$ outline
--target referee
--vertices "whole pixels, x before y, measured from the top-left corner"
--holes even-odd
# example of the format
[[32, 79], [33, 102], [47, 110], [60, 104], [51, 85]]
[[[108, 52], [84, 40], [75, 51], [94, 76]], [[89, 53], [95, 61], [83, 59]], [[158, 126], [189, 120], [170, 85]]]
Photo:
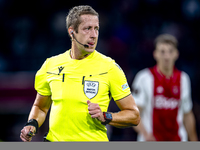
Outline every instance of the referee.
[[[52, 142], [61, 141], [108, 141], [106, 124], [120, 128], [134, 126], [138, 125], [140, 120], [139, 111], [131, 94], [131, 92], [124, 73], [114, 60], [100, 53], [95, 50], [97, 44], [99, 32], [99, 15], [92, 7], [85, 5], [83, 6], [76, 6], [70, 10], [66, 18], [66, 24], [69, 35], [71, 39], [71, 48], [65, 52], [47, 59], [35, 75], [35, 88], [37, 92], [36, 98], [29, 115], [27, 122], [21, 131], [20, 138], [24, 141], [31, 141], [32, 137], [37, 133], [38, 129], [43, 123], [50, 108], [49, 131], [45, 139]], [[120, 110], [119, 112], [115, 113], [107, 112], [107, 111], [111, 98], [113, 98]]]

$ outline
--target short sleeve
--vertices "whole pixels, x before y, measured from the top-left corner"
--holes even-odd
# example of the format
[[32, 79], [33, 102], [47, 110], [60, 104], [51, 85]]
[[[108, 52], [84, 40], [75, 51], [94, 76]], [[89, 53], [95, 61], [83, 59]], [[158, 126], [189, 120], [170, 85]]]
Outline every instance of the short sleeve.
[[46, 96], [50, 96], [51, 94], [51, 92], [49, 84], [47, 81], [47, 76], [46, 69], [47, 71], [48, 58], [43, 64], [42, 66], [37, 72], [35, 76], [35, 88], [37, 92], [41, 95]]
[[145, 77], [144, 72], [145, 70], [138, 72], [135, 77], [132, 84], [132, 94], [137, 105], [141, 107], [144, 107], [146, 103], [145, 92], [145, 86], [144, 88]]
[[182, 98], [181, 96], [182, 100], [181, 98], [182, 101], [181, 106], [183, 110], [184, 113], [187, 113], [192, 110], [192, 105], [193, 107], [191, 96], [191, 85], [189, 76], [184, 72], [182, 72], [181, 81], [181, 86], [182, 84], [181, 89], [181, 94]]
[[129, 95], [130, 94], [131, 94], [130, 88], [127, 82], [126, 76], [125, 75], [123, 71], [118, 64], [113, 61], [111, 65], [111, 67], [108, 73], [109, 78], [110, 90], [112, 96], [115, 101], [118, 100], [119, 100]]

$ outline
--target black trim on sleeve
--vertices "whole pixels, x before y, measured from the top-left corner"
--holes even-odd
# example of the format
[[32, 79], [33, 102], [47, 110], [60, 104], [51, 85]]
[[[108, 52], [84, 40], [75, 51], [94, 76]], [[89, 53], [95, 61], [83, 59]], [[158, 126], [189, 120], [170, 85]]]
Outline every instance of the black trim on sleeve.
[[130, 94], [131, 96], [131, 93], [126, 96], [118, 100], [114, 100], [117, 101], [121, 100], [129, 96]]
[[40, 96], [46, 96], [47, 97], [52, 95], [41, 95], [41, 94], [37, 92]]

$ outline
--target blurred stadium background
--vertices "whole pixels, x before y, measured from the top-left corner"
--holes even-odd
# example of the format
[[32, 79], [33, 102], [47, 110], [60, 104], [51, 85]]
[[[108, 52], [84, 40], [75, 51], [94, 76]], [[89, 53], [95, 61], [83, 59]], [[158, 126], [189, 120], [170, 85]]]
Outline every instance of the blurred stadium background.
[[[37, 70], [39, 69], [46, 58], [64, 52], [70, 48], [70, 42], [65, 25], [65, 18], [70, 8], [76, 5], [90, 5], [100, 14], [100, 31], [98, 44], [96, 49], [102, 53], [111, 57], [119, 64], [124, 71], [127, 77], [130, 86], [136, 73], [143, 68], [153, 66], [155, 63], [152, 56], [152, 52], [154, 48], [153, 43], [154, 38], [159, 34], [164, 33], [169, 33], [177, 37], [179, 41], [180, 58], [177, 62], [177, 68], [182, 70], [188, 73], [191, 79], [192, 87], [192, 95], [194, 106], [193, 110], [195, 115], [198, 137], [200, 137], [200, 96], [199, 92], [200, 78], [200, 54], [199, 56], [200, 46], [199, 42], [200, 38], [200, 0], [109, 0], [105, 1], [99, 0], [77, 0], [73, 1], [61, 0], [34, 0], [29, 1], [25, 0], [0, 0], [0, 89], [0, 116], [1, 120], [0, 127], [0, 141], [21, 141], [19, 137], [20, 131], [27, 120], [29, 112], [33, 103], [36, 93], [34, 89], [34, 76]], [[114, 127], [108, 126], [108, 133], [110, 141], [136, 141], [136, 134], [132, 128], [120, 129]], [[48, 131], [48, 122], [47, 119], [40, 129], [33, 141], [43, 141], [43, 135]], [[109, 107], [109, 111], [117, 111], [119, 110], [113, 101], [112, 101]]]

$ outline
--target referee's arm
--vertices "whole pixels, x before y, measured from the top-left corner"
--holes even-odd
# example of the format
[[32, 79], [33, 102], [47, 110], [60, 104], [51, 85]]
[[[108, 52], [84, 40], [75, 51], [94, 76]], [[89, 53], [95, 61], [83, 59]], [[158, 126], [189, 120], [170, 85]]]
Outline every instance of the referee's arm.
[[[52, 102], [51, 97], [52, 96], [43, 96], [37, 93], [37, 95], [31, 110], [28, 118], [28, 121], [32, 119], [35, 119], [38, 123], [38, 127], [40, 127], [44, 122], [47, 115], [47, 114]], [[31, 141], [31, 136], [29, 134], [30, 131], [34, 133], [36, 132], [36, 128], [35, 127], [30, 125], [31, 126], [24, 126], [24, 127], [21, 131], [20, 138], [24, 141]]]
[[130, 95], [120, 100], [117, 100], [115, 101], [117, 105], [120, 109], [120, 110], [122, 110], [117, 113], [112, 113], [112, 121], [108, 124], [119, 128], [134, 126], [137, 126], [139, 124], [140, 120], [140, 115], [139, 110], [135, 103], [133, 96], [130, 93]]
[[43, 96], [37, 93], [37, 95], [34, 103], [32, 107], [31, 111], [29, 115], [28, 120], [32, 119], [36, 119], [38, 122], [38, 126], [40, 127], [43, 123], [45, 120], [47, 114], [52, 102], [51, 97], [52, 96]]

